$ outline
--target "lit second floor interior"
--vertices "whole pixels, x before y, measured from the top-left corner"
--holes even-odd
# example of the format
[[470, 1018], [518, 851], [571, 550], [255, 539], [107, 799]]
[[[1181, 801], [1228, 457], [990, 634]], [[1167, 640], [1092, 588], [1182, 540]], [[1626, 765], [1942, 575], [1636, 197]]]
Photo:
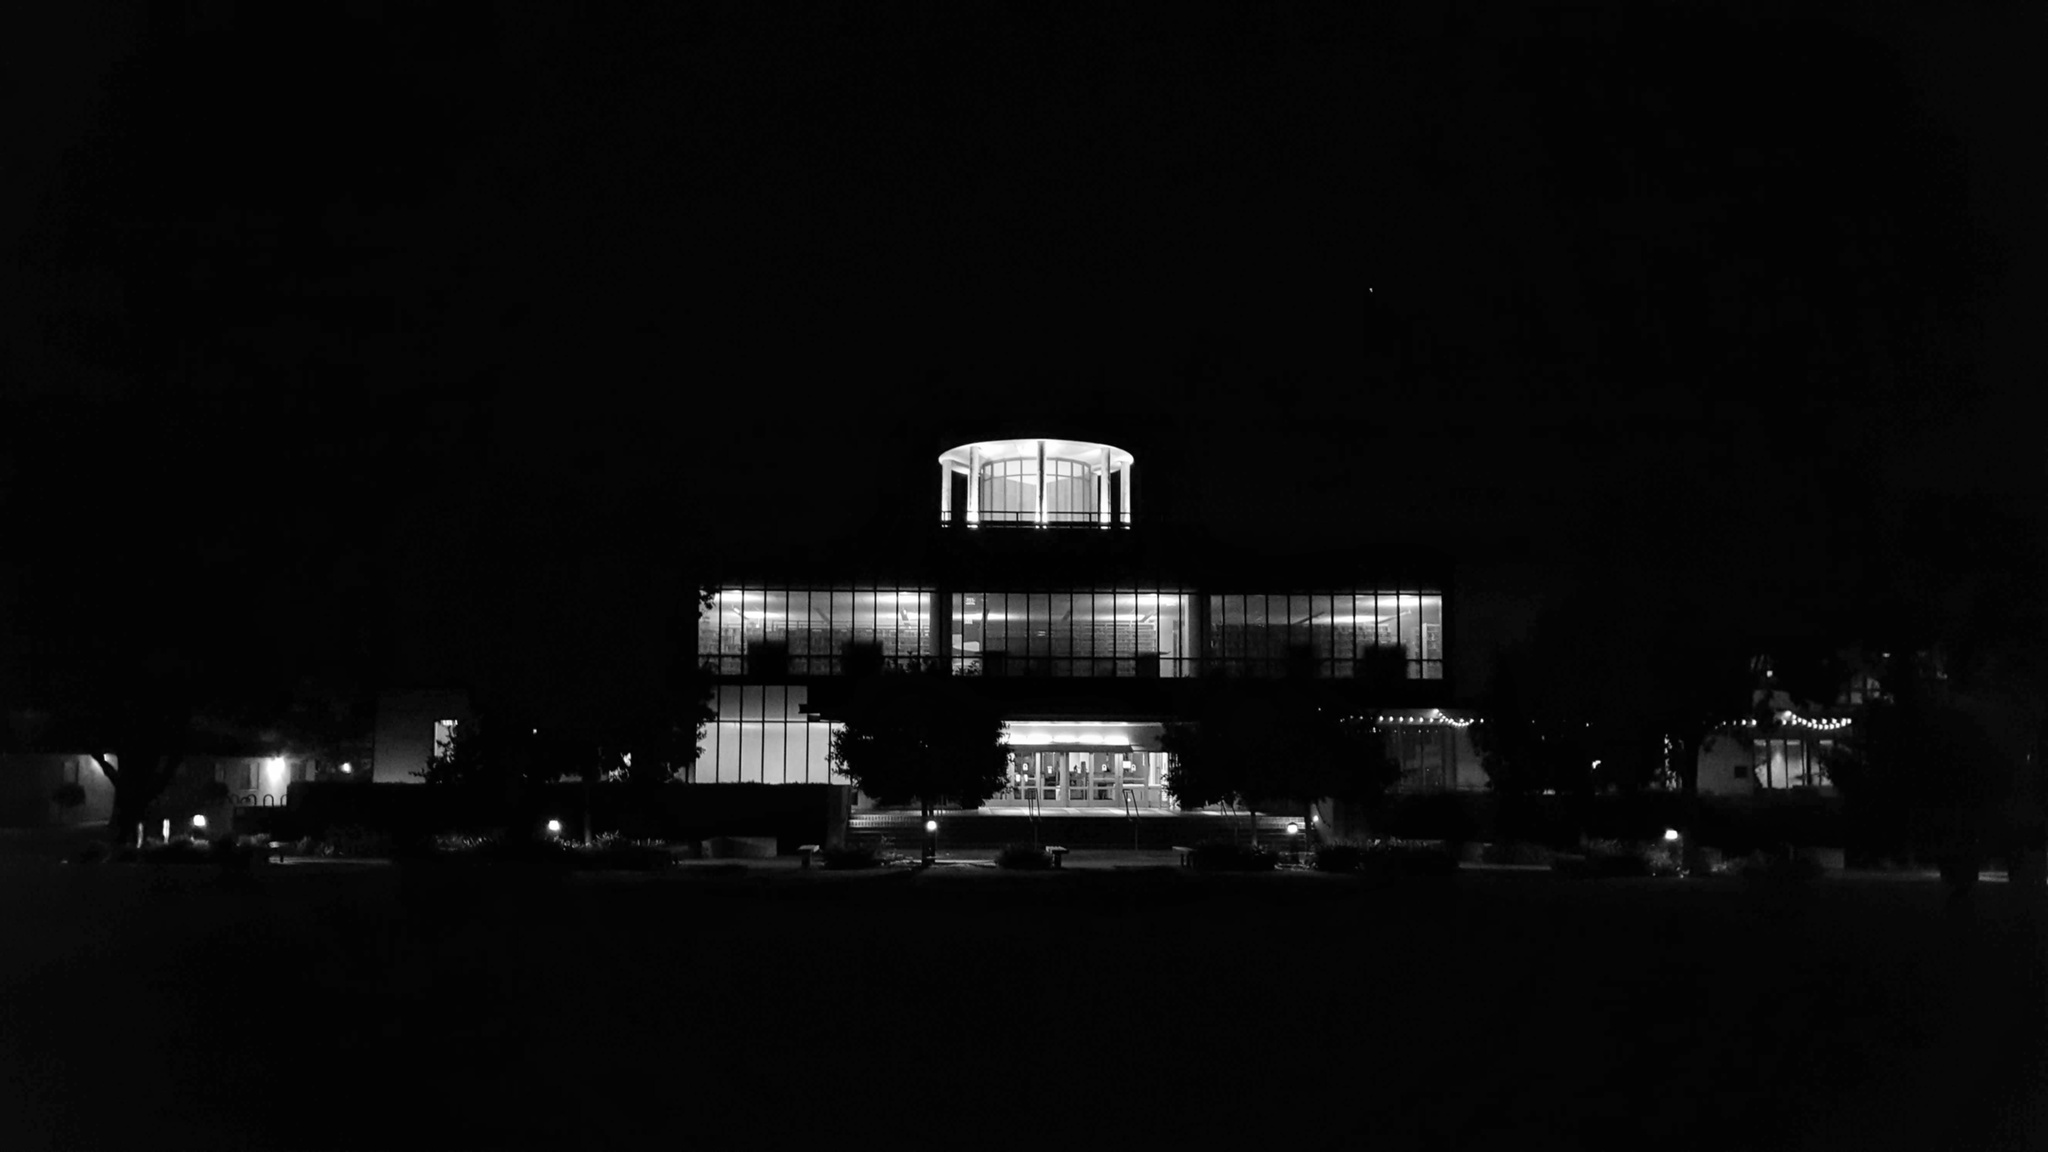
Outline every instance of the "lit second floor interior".
[[1059, 439], [987, 440], [959, 446], [940, 455], [940, 523], [967, 527], [998, 526], [1128, 528], [1132, 522], [1132, 478], [1135, 460], [1131, 453], [1107, 444]]
[[1426, 588], [1288, 593], [1211, 593], [1138, 587], [1016, 591], [977, 591], [843, 586], [821, 588], [749, 587], [721, 589], [700, 617], [696, 638], [698, 663], [717, 675], [758, 679], [841, 676], [857, 671], [863, 659], [898, 669], [941, 661], [956, 676], [1184, 678], [1208, 671], [1247, 677], [1301, 675], [1340, 679], [1396, 674], [1410, 680], [1442, 680], [1446, 665], [1445, 596]]

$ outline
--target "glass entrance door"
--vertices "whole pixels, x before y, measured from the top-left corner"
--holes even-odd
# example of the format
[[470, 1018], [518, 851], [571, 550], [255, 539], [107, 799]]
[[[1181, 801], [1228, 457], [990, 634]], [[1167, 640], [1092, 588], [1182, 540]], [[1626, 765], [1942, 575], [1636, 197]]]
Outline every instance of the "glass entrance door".
[[1132, 790], [1132, 799], [1140, 809], [1171, 806], [1162, 786], [1164, 754], [1137, 751], [1127, 748], [1089, 749], [1012, 749], [1004, 788], [991, 803], [1007, 805], [1021, 805], [1033, 802], [1049, 807], [1123, 809], [1125, 789]]

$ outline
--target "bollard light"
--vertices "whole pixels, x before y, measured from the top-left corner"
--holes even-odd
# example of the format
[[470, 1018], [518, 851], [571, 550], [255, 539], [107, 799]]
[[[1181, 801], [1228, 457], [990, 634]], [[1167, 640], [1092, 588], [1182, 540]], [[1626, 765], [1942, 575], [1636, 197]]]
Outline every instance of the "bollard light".
[[551, 835], [559, 835], [562, 828], [561, 822], [557, 819], [549, 819], [546, 824], [546, 830]]
[[1679, 832], [1675, 829], [1667, 828], [1663, 835], [1663, 839], [1668, 843], [1677, 841], [1681, 838]]
[[171, 821], [167, 818], [162, 821], [162, 838], [167, 844], [170, 839], [170, 834]]
[[207, 817], [203, 814], [196, 814], [191, 817], [191, 824], [194, 829], [202, 831], [207, 827]]

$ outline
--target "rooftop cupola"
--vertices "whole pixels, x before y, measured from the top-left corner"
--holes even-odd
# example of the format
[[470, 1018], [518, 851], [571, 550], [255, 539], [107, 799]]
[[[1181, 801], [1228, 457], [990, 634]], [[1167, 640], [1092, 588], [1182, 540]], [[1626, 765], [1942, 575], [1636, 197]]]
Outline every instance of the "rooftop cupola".
[[941, 523], [976, 528], [984, 525], [1124, 528], [1131, 525], [1131, 476], [1134, 460], [1131, 453], [1107, 444], [1055, 439], [1016, 439], [974, 442], [941, 453]]

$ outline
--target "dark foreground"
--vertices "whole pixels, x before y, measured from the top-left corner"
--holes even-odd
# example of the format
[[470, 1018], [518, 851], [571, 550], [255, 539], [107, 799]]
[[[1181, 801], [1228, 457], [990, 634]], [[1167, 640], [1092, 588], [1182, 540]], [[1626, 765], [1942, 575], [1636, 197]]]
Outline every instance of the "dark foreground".
[[1541, 874], [1471, 874], [1380, 889], [1320, 875], [1205, 879], [1177, 873], [606, 879], [426, 876], [393, 868], [277, 868], [236, 889], [205, 871], [11, 864], [0, 881], [0, 1148], [793, 1146], [965, 1149], [1009, 1147], [1319, 1147], [2040, 1148], [2047, 1022], [2040, 918], [1993, 884], [1956, 906], [1927, 882], [1833, 880], [1802, 891], [1761, 891], [1720, 882], [1563, 882]]

